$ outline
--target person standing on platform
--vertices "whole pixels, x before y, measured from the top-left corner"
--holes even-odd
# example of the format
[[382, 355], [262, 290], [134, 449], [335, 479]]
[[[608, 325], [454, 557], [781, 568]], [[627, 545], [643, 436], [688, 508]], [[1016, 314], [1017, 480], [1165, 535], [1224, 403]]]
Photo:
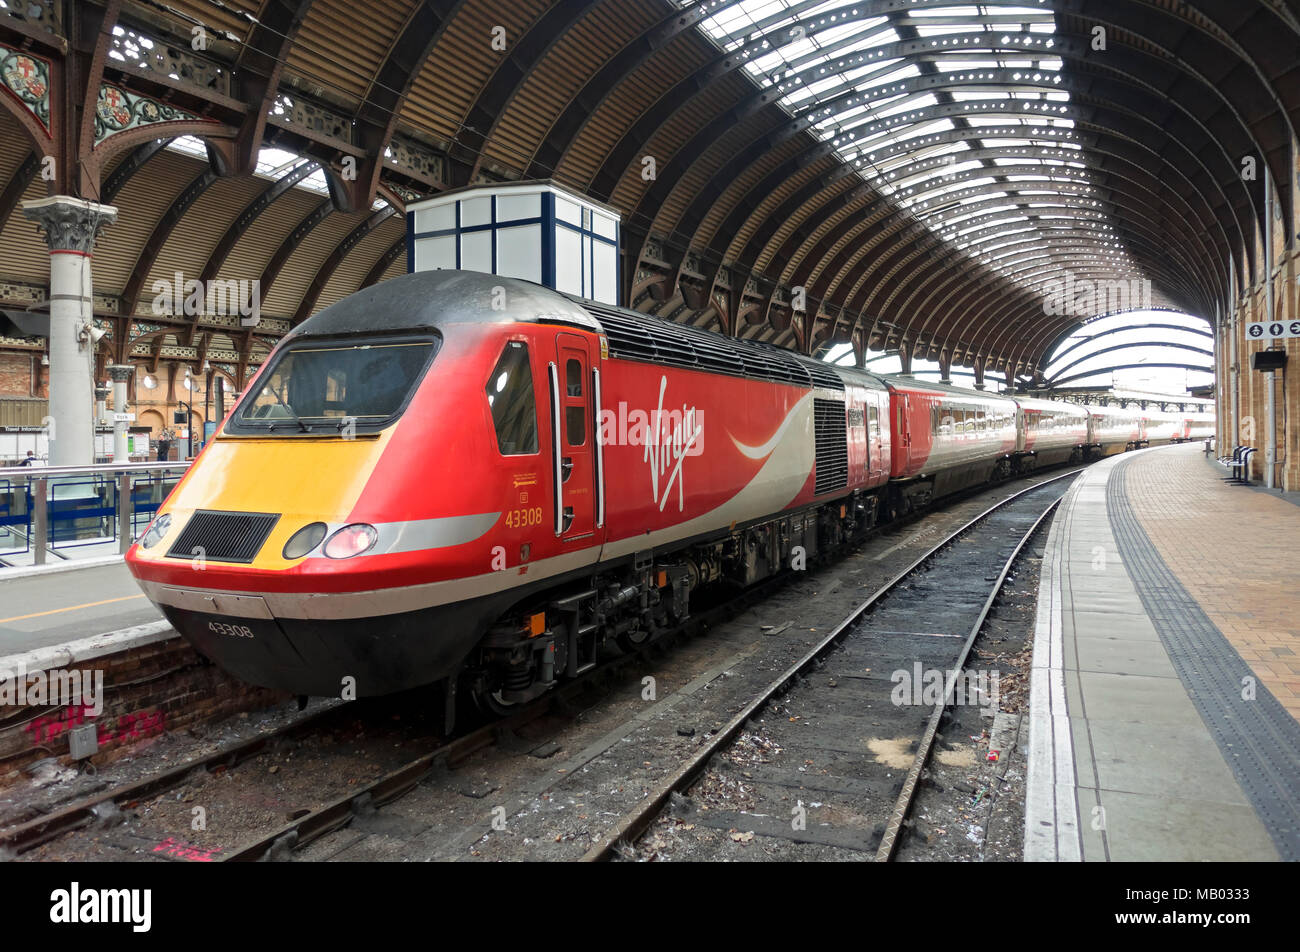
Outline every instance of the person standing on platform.
[[169, 458], [172, 436], [170, 429], [165, 427], [159, 435], [158, 446], [158, 461], [167, 461]]
[[19, 464], [20, 467], [27, 467], [39, 465], [39, 461], [32, 450], [27, 450], [27, 456]]

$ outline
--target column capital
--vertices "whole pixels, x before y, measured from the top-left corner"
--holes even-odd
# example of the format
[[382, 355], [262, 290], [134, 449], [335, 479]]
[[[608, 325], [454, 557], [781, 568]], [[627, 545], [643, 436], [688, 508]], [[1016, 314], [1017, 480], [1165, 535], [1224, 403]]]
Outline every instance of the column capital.
[[23, 202], [23, 215], [35, 223], [44, 236], [51, 252], [68, 251], [90, 254], [100, 229], [116, 220], [118, 211], [117, 207], [67, 196], [53, 196], [47, 198]]
[[106, 400], [111, 391], [110, 388], [102, 384], [97, 384], [94, 389], [96, 400], [101, 401]]
[[134, 369], [134, 365], [128, 364], [108, 364], [105, 368], [109, 374], [112, 381], [117, 382], [123, 382], [127, 381]]

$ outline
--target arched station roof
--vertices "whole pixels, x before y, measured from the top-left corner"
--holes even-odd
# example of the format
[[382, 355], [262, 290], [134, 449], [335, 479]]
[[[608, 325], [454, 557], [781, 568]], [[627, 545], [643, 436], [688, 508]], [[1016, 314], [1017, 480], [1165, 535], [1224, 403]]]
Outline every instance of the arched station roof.
[[[405, 203], [474, 182], [548, 177], [614, 206], [623, 214], [624, 301], [664, 316], [817, 353], [849, 341], [861, 360], [869, 347], [1011, 374], [1037, 372], [1053, 344], [1088, 315], [1047, 304], [1065, 285], [1143, 288], [1147, 303], [1211, 318], [1253, 269], [1264, 208], [1264, 168], [1274, 177], [1288, 245], [1295, 235], [1293, 142], [1300, 113], [1300, 2], [1292, 0], [989, 0], [975, 5], [932, 0], [112, 0], [0, 0], [0, 307], [38, 306], [49, 275], [43, 243], [17, 209], [20, 200], [61, 193], [115, 203], [121, 211], [95, 249], [96, 306], [111, 359], [200, 360], [212, 355], [242, 376], [289, 327], [335, 299], [404, 270]], [[257, 329], [190, 320], [154, 306], [154, 286], [174, 275], [260, 280], [263, 323]]]

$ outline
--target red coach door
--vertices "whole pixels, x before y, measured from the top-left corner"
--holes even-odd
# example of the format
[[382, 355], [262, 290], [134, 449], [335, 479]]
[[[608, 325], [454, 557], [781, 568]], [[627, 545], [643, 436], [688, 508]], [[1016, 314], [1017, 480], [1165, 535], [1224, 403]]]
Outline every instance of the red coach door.
[[911, 463], [911, 439], [910, 435], [911, 421], [911, 404], [909, 395], [903, 393], [898, 395], [898, 421], [897, 432], [898, 438], [895, 450], [899, 455], [903, 463], [899, 470], [905, 472]]
[[556, 487], [556, 535], [566, 540], [576, 540], [595, 534], [597, 506], [595, 469], [597, 460], [594, 379], [591, 370], [587, 341], [575, 334], [562, 333], [557, 335], [557, 359], [550, 369], [552, 416], [554, 483]]

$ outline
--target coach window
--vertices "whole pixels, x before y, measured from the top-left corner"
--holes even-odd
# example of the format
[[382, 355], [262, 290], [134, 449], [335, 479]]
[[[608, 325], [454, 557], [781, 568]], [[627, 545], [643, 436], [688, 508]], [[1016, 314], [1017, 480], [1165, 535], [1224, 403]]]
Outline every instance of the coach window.
[[491, 374], [484, 388], [492, 415], [499, 451], [504, 455], [523, 455], [537, 452], [537, 429], [535, 397], [527, 344], [512, 340], [507, 345]]

